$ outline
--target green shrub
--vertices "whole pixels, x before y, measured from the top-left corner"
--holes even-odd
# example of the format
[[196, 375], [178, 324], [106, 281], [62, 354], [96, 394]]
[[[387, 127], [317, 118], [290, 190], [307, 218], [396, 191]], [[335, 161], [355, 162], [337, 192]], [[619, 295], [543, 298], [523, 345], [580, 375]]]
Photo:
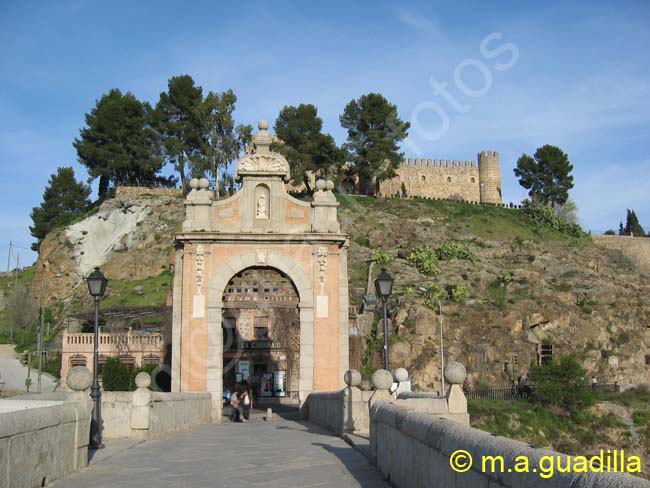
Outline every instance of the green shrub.
[[450, 241], [444, 243], [437, 247], [435, 251], [439, 260], [452, 260], [456, 259], [461, 260], [466, 260], [475, 263], [476, 261], [476, 256], [470, 251], [465, 248], [460, 242]]
[[132, 379], [131, 368], [123, 363], [116, 357], [110, 357], [106, 359], [103, 367], [102, 376], [102, 386], [105, 391], [132, 391], [131, 380]]
[[522, 212], [530, 218], [536, 224], [573, 237], [583, 237], [587, 235], [579, 225], [571, 223], [560, 217], [555, 213], [554, 209], [548, 206], [526, 200], [522, 204]]
[[157, 368], [157, 365], [148, 365], [137, 368], [132, 367], [121, 362], [119, 358], [115, 357], [109, 357], [104, 364], [102, 375], [102, 388], [106, 391], [135, 391], [135, 379], [136, 375], [141, 372], [146, 372], [150, 374]]
[[407, 259], [409, 263], [417, 268], [419, 272], [425, 275], [430, 276], [436, 275], [440, 273], [440, 269], [438, 265], [438, 258], [435, 249], [428, 246], [419, 246], [413, 251]]
[[353, 239], [353, 240], [355, 243], [363, 247], [369, 247], [369, 241], [368, 237], [364, 236], [358, 236]]
[[446, 296], [446, 292], [438, 285], [432, 284], [426, 285], [425, 291], [422, 292], [423, 302], [426, 307], [432, 310], [438, 310], [439, 302], [443, 300]]
[[462, 303], [466, 301], [469, 297], [469, 285], [463, 282], [460, 282], [449, 285], [447, 288], [447, 292], [449, 297], [452, 301]]
[[497, 283], [501, 286], [507, 286], [510, 282], [512, 278], [511, 274], [507, 271], [502, 271], [498, 274], [497, 279]]
[[375, 263], [379, 266], [384, 266], [391, 262], [395, 259], [395, 256], [387, 252], [378, 249], [374, 249], [371, 253], [371, 261]]
[[578, 362], [574, 356], [569, 355], [560, 357], [540, 366], [532, 366], [530, 373], [530, 378], [535, 387], [536, 399], [543, 403], [556, 405], [566, 408], [572, 412], [579, 412], [585, 408], [591, 406], [595, 401], [589, 382], [587, 373]]

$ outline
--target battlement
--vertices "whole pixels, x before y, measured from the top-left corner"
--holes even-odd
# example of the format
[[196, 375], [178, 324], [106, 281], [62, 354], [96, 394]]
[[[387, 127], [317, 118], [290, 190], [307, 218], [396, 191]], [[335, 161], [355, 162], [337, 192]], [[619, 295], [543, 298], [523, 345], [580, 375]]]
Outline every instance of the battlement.
[[396, 177], [380, 182], [379, 193], [386, 196], [397, 195], [412, 197], [435, 198], [448, 199], [497, 204], [501, 203], [501, 189], [499, 152], [492, 150], [478, 152], [477, 160], [449, 160], [445, 159], [405, 158], [396, 170]]
[[476, 161], [458, 160], [426, 159], [406, 158], [401, 164], [401, 166], [431, 167], [446, 168], [461, 168], [478, 167]]
[[496, 151], [489, 150], [487, 151], [481, 151], [478, 156], [480, 163], [480, 159], [485, 157], [492, 158], [498, 158], [500, 154]]

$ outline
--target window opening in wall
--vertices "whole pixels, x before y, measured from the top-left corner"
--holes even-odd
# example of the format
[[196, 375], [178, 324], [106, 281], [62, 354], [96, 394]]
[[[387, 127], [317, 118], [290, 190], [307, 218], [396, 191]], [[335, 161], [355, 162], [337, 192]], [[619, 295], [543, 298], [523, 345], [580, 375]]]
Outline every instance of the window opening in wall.
[[553, 350], [553, 345], [551, 344], [542, 344], [541, 347], [540, 360], [541, 364], [545, 364], [551, 361], [552, 360]]
[[451, 177], [447, 177], [447, 182], [450, 183], [451, 183]]
[[424, 183], [426, 181], [426, 177], [427, 176], [423, 175], [422, 174], [421, 179]]
[[471, 179], [471, 183], [475, 183], [475, 179], [473, 176]]
[[70, 366], [74, 367], [77, 366], [86, 366], [87, 364], [87, 360], [85, 356], [77, 354], [70, 357]]

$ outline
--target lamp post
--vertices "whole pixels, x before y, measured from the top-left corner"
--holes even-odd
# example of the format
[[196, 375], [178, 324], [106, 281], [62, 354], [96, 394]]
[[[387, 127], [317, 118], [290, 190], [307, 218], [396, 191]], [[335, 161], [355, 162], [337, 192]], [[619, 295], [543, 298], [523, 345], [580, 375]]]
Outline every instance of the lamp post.
[[87, 279], [87, 283], [90, 295], [94, 298], [94, 325], [93, 370], [93, 381], [90, 395], [94, 403], [91, 422], [90, 439], [90, 449], [100, 449], [104, 447], [102, 440], [101, 396], [101, 392], [98, 377], [98, 352], [99, 334], [98, 329], [99, 303], [105, 292], [108, 281], [97, 266], [94, 271]]
[[382, 299], [383, 307], [383, 317], [384, 339], [384, 369], [389, 371], [388, 331], [387, 316], [387, 302], [392, 293], [394, 279], [388, 273], [384, 267], [380, 273], [374, 282], [377, 296]]

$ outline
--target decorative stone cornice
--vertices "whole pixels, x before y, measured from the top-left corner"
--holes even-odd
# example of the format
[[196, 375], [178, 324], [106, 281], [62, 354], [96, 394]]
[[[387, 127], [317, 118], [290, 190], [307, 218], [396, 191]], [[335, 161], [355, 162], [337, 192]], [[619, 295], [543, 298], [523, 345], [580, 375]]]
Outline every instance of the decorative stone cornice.
[[262, 119], [258, 124], [259, 132], [252, 137], [255, 149], [254, 153], [242, 157], [237, 163], [235, 171], [235, 177], [237, 181], [241, 180], [244, 176], [277, 176], [282, 177], [284, 181], [289, 181], [290, 177], [290, 169], [288, 161], [281, 154], [270, 151], [270, 146], [273, 140], [272, 135], [265, 129], [268, 129], [268, 122]]

